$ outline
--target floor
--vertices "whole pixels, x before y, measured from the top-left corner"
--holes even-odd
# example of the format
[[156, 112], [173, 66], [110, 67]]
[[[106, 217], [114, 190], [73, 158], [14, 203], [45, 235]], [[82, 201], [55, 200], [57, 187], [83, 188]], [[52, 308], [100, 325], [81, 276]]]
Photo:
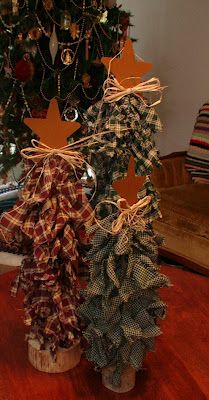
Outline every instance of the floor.
[[145, 361], [144, 369], [137, 374], [137, 382], [134, 390], [127, 394], [114, 394], [101, 385], [101, 377], [99, 373], [94, 371], [91, 365], [83, 359], [78, 367], [64, 374], [50, 375], [36, 371], [28, 362], [26, 342], [24, 340], [25, 329], [22, 319], [22, 298], [14, 299], [10, 297], [9, 290], [10, 283], [15, 275], [13, 271], [0, 276], [0, 400], [81, 400], [115, 400], [119, 399], [146, 400], [209, 400], [209, 295], [209, 279], [197, 274], [177, 268], [163, 266], [162, 271], [169, 276], [174, 286], [168, 289], [161, 290], [161, 295], [168, 305], [168, 317], [162, 324], [163, 335], [158, 338], [156, 345], [156, 352], [148, 355]]

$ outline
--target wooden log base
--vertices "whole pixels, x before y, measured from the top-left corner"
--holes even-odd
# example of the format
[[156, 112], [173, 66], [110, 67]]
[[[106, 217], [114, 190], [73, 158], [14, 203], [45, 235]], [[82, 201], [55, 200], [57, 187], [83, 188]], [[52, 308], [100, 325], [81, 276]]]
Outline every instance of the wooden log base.
[[134, 388], [135, 384], [136, 376], [136, 372], [132, 367], [128, 366], [125, 368], [122, 374], [121, 378], [121, 382], [120, 386], [114, 386], [112, 383], [112, 375], [116, 367], [112, 366], [110, 367], [106, 367], [102, 369], [102, 382], [105, 387], [114, 392], [119, 393], [125, 393], [130, 391]]
[[75, 367], [79, 364], [81, 356], [82, 351], [81, 350], [80, 343], [76, 344], [68, 349], [63, 348], [59, 347], [56, 354], [56, 362], [52, 357], [50, 350], [46, 349], [47, 350], [40, 350], [40, 346], [38, 340], [28, 340], [28, 358], [33, 367], [40, 371], [50, 373], [60, 373], [65, 372]]

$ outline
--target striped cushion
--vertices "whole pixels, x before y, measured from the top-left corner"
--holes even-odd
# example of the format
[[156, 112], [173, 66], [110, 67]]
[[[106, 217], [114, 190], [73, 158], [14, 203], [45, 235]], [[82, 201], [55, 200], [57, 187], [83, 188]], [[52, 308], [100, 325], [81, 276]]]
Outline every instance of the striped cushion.
[[200, 109], [194, 128], [191, 140], [189, 149], [187, 153], [185, 164], [186, 167], [191, 174], [192, 178], [195, 183], [209, 183], [209, 103], [205, 103]]

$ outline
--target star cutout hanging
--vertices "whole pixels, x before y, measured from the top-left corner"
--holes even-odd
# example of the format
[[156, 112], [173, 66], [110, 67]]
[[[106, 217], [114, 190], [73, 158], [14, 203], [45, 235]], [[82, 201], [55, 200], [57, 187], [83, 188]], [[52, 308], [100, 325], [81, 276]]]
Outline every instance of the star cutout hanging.
[[58, 149], [67, 145], [67, 138], [80, 128], [81, 124], [77, 122], [67, 121], [61, 121], [60, 113], [57, 101], [54, 97], [50, 102], [48, 110], [46, 119], [38, 118], [25, 118], [24, 123], [31, 128], [33, 132], [34, 132], [40, 137], [40, 141], [50, 147], [54, 149]]
[[128, 204], [130, 206], [138, 202], [137, 195], [138, 192], [144, 183], [146, 179], [146, 176], [136, 176], [135, 173], [135, 162], [134, 157], [131, 157], [129, 163], [127, 174], [127, 175], [124, 179], [120, 180], [117, 181], [112, 184], [112, 186], [118, 193], [121, 197], [122, 198], [126, 199]]
[[[107, 70], [110, 68], [111, 73], [115, 76], [118, 81], [123, 87], [128, 88], [135, 86], [141, 82], [141, 77], [145, 74], [152, 68], [152, 64], [141, 60], [136, 59], [132, 41], [131, 39], [127, 39], [123, 50], [122, 57], [113, 59], [113, 61], [111, 57], [104, 57], [101, 59], [102, 63], [106, 66]], [[126, 79], [132, 77], [138, 78], [136, 79]]]

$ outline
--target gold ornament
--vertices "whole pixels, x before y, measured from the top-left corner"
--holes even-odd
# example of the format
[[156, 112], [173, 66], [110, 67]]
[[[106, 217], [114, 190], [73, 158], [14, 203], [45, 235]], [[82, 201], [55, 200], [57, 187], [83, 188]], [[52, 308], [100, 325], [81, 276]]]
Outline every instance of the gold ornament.
[[84, 73], [82, 76], [83, 87], [86, 89], [91, 87], [90, 83], [91, 77], [88, 73]]
[[41, 38], [42, 34], [42, 32], [40, 28], [38, 27], [34, 27], [30, 29], [28, 33], [28, 39], [37, 41], [38, 40]]
[[64, 30], [69, 30], [71, 26], [71, 17], [70, 13], [66, 10], [62, 12], [61, 17], [61, 29]]
[[12, 12], [13, 16], [18, 16], [19, 14], [19, 7], [18, 0], [12, 0]]
[[53, 4], [53, 0], [43, 0], [43, 4], [44, 8], [48, 11], [51, 11], [53, 9], [54, 5]]
[[21, 45], [23, 40], [23, 35], [20, 31], [20, 33], [18, 33], [16, 41], [19, 45]]
[[66, 65], [71, 65], [73, 62], [73, 55], [74, 55], [71, 49], [67, 48], [65, 49], [63, 49], [61, 55], [61, 59], [63, 64]]
[[74, 41], [77, 38], [79, 38], [80, 30], [79, 25], [75, 23], [72, 23], [70, 27], [70, 32], [71, 36], [73, 39]]

